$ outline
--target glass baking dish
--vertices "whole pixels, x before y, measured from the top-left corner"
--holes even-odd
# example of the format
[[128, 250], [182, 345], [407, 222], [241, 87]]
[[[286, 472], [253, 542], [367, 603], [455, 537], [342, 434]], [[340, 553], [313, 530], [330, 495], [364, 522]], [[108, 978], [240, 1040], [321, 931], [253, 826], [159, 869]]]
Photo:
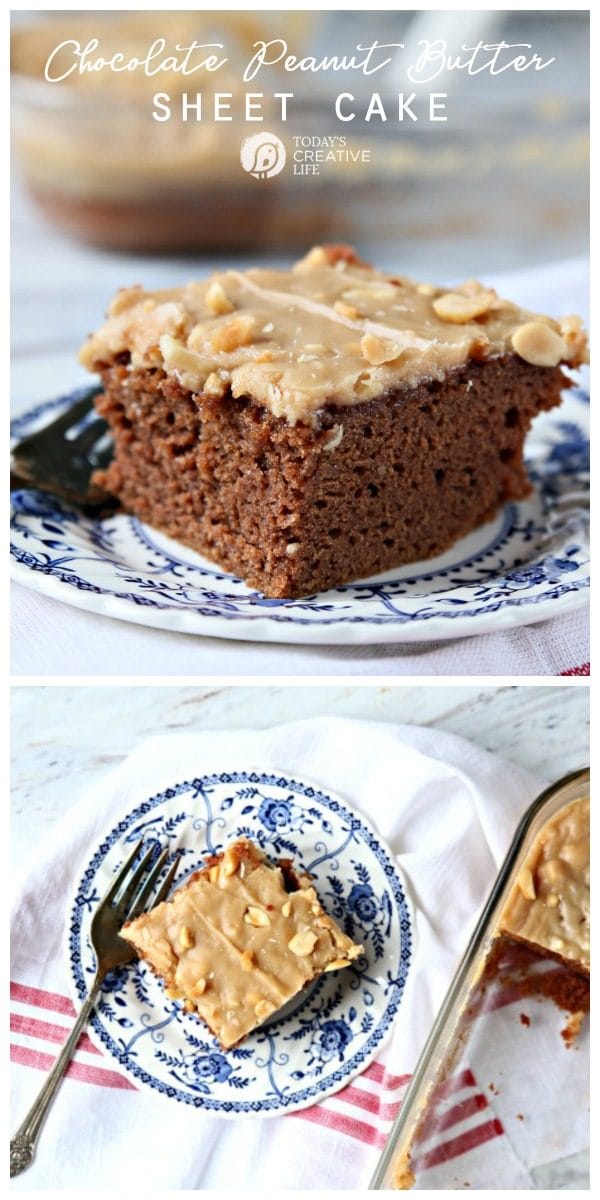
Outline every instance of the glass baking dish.
[[[586, 981], [574, 982], [574, 973], [552, 959], [536, 955], [499, 935], [499, 917], [536, 836], [547, 821], [572, 802], [589, 795], [590, 771], [585, 769], [568, 775], [544, 791], [524, 815], [417, 1065], [370, 1186], [371, 1190], [393, 1189], [528, 1188], [588, 1188], [589, 1133], [586, 1097], [589, 1093], [589, 1022], [577, 1014], [577, 991], [580, 986], [585, 1011]], [[562, 1009], [567, 983], [576, 992]], [[561, 1008], [550, 997], [560, 995]]]

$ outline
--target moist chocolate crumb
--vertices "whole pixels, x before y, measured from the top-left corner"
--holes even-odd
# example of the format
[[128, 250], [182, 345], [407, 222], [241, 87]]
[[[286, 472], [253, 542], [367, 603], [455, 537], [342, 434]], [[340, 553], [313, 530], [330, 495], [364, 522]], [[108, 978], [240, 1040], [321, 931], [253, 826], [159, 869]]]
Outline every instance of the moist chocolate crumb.
[[343, 438], [329, 451], [330, 429], [287, 423], [247, 397], [214, 397], [190, 392], [159, 368], [131, 368], [118, 362], [101, 368], [105, 393], [96, 399], [97, 410], [107, 420], [115, 441], [115, 459], [106, 471], [95, 472], [94, 481], [120, 499], [124, 509], [196, 550], [271, 598], [296, 598], [438, 554], [495, 514], [504, 502], [524, 498], [531, 490], [523, 459], [523, 441], [535, 414], [559, 404], [562, 390], [570, 385], [560, 368], [534, 367], [510, 353], [483, 362], [471, 361], [448, 372], [444, 381], [399, 386], [375, 399], [347, 407], [334, 407], [323, 397], [323, 410], [343, 426]]

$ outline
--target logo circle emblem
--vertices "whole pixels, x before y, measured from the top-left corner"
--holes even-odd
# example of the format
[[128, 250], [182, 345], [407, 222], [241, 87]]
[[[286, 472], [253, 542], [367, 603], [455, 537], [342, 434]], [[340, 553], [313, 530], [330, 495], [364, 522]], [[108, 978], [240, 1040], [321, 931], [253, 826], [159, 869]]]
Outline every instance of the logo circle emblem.
[[282, 171], [286, 161], [286, 152], [284, 144], [277, 135], [267, 131], [263, 131], [248, 137], [244, 139], [240, 152], [240, 159], [243, 169], [254, 177], [261, 180], [271, 178]]

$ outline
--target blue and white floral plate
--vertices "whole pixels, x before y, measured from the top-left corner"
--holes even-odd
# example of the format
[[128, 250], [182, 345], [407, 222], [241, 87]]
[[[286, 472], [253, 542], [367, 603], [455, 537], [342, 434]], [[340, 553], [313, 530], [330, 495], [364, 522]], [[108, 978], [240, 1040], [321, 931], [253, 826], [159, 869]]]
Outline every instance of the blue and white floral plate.
[[[14, 579], [58, 599], [101, 614], [166, 629], [228, 638], [301, 643], [369, 643], [430, 641], [470, 635], [540, 621], [586, 604], [589, 581], [587, 502], [589, 483], [589, 395], [576, 388], [566, 396], [560, 410], [539, 417], [527, 442], [527, 458], [535, 492], [525, 502], [507, 504], [494, 520], [475, 531], [439, 557], [298, 600], [269, 600], [192, 552], [131, 517], [119, 514], [100, 521], [82, 517], [41, 491], [23, 490], [13, 493], [11, 553]], [[83, 393], [79, 392], [41, 406], [13, 423], [16, 440], [39, 428]]]
[[345, 970], [326, 974], [299, 1000], [233, 1050], [223, 1051], [205, 1025], [167, 997], [162, 985], [140, 961], [106, 978], [90, 1027], [90, 1037], [136, 1085], [223, 1117], [272, 1116], [310, 1106], [343, 1087], [375, 1057], [401, 1003], [411, 957], [411, 923], [405, 894], [393, 857], [370, 826], [343, 801], [307, 782], [261, 771], [229, 771], [178, 782], [140, 804], [105, 835], [78, 882], [70, 910], [68, 940], [70, 969], [77, 1007], [86, 995], [96, 967], [89, 936], [92, 915], [110, 880], [139, 838], [169, 846], [171, 860], [177, 850], [182, 855], [177, 884], [198, 868], [205, 853], [217, 853], [234, 837], [247, 834], [272, 858], [289, 857], [312, 874], [323, 905], [349, 935], [364, 946], [364, 955]]

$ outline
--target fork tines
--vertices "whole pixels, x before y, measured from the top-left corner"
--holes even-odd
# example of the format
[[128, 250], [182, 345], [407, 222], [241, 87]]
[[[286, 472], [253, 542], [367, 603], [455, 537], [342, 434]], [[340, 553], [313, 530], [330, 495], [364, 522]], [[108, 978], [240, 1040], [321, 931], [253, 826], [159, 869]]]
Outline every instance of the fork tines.
[[[169, 847], [164, 847], [156, 857], [156, 843], [150, 844], [131, 874], [131, 870], [143, 845], [142, 838], [136, 844], [112, 881], [97, 910], [111, 905], [122, 924], [140, 915], [153, 893], [169, 855]], [[168, 895], [179, 864], [179, 855], [177, 854], [165, 879], [152, 902], [153, 907], [164, 900]]]

